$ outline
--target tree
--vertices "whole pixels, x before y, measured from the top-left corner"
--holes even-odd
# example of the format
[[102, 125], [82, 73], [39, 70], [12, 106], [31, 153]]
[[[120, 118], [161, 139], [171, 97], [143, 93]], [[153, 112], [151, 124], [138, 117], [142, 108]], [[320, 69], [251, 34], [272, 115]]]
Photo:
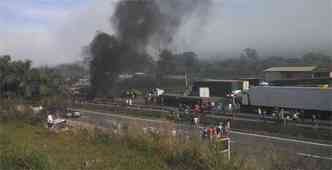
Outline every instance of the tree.
[[63, 83], [61, 80], [60, 76], [56, 75], [55, 71], [51, 69], [47, 68], [31, 68], [31, 60], [26, 60], [24, 61], [20, 60], [12, 61], [10, 56], [8, 55], [0, 57], [0, 97], [6, 97], [25, 98], [25, 99], [33, 97], [40, 97], [54, 95], [61, 95], [63, 91], [62, 87]]
[[57, 74], [61, 75], [64, 79], [69, 79], [75, 81], [88, 75], [88, 68], [87, 68], [82, 64], [84, 63], [71, 63], [69, 64], [63, 64], [59, 65], [54, 68], [57, 73]]
[[317, 65], [325, 65], [332, 64], [332, 57], [324, 54], [311, 52], [306, 54], [302, 57], [302, 59], [304, 63], [304, 64]]

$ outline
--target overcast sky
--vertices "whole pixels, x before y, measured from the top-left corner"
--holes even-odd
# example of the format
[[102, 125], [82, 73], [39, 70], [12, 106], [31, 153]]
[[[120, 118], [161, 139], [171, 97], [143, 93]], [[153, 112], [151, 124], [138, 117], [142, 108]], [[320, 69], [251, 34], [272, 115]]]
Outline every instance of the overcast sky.
[[[224, 57], [238, 57], [243, 49], [248, 47], [257, 49], [262, 56], [277, 55], [294, 57], [301, 56], [304, 52], [317, 51], [332, 54], [332, 0], [214, 0], [213, 6], [209, 11], [209, 15], [204, 23], [197, 23], [197, 16], [187, 19], [177, 34], [172, 46], [175, 51], [193, 50], [205, 57], [217, 56]], [[98, 30], [112, 33], [109, 19], [114, 7], [114, 0], [0, 0], [0, 54], [10, 54], [17, 59], [31, 59], [37, 65], [52, 65], [79, 60], [82, 46], [87, 45]]]

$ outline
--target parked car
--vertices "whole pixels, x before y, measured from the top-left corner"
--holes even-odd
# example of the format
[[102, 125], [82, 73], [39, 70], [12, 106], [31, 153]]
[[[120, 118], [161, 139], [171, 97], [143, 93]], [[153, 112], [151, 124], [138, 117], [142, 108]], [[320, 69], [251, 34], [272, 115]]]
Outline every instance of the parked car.
[[75, 118], [80, 117], [81, 117], [81, 113], [77, 111], [73, 113], [73, 117], [77, 117]]

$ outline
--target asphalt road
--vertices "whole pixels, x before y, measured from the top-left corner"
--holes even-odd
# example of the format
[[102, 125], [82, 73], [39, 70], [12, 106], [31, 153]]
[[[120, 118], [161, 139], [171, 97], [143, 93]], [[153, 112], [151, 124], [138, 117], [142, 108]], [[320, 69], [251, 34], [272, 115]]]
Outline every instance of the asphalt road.
[[[328, 144], [299, 140], [284, 138], [273, 136], [263, 135], [231, 130], [231, 136], [232, 150], [236, 150], [244, 155], [254, 157], [258, 160], [263, 160], [270, 156], [272, 152], [279, 152], [287, 156], [305, 159], [307, 164], [316, 164], [321, 169], [332, 170], [332, 145]], [[108, 113], [92, 111], [82, 110], [78, 110], [83, 114], [81, 121], [88, 121], [102, 127], [109, 128], [113, 126], [115, 122], [124, 124], [130, 122], [138, 122], [144, 124], [145, 127], [157, 127], [161, 128], [165, 125], [171, 123], [163, 120], [140, 118]], [[183, 124], [174, 124], [174, 127], [178, 130], [176, 131], [181, 131], [187, 134], [195, 129], [191, 125]]]
[[[208, 114], [207, 117], [212, 118], [220, 119], [220, 118], [224, 119], [228, 119], [230, 118], [234, 120], [237, 120], [251, 122], [262, 122], [271, 124], [275, 124], [275, 120], [272, 119], [271, 116], [266, 116], [266, 117], [265, 121], [258, 117], [257, 114], [243, 113], [235, 113], [233, 118], [233, 115], [229, 113], [225, 114], [221, 114], [217, 115], [213, 114]], [[139, 110], [144, 109], [144, 111], [155, 111], [162, 112], [177, 111], [178, 109], [174, 107], [162, 106], [136, 104], [131, 107], [128, 107], [132, 110]], [[288, 121], [288, 125], [291, 125], [299, 127], [311, 128], [315, 128], [315, 127], [312, 122], [308, 120], [303, 120], [305, 121]], [[332, 132], [332, 125], [330, 121], [326, 121], [318, 120], [317, 123], [319, 128], [322, 129], [331, 130]], [[90, 105], [100, 106], [105, 107], [121, 107], [121, 104], [117, 103], [100, 104], [90, 103]]]

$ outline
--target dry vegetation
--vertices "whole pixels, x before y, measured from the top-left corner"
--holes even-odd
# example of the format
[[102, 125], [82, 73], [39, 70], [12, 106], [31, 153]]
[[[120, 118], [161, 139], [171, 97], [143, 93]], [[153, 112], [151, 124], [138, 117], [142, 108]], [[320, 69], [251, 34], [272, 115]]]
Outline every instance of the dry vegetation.
[[[133, 169], [156, 170], [168, 169], [177, 170], [215, 170], [219, 169], [228, 170], [242, 170], [259, 169], [270, 170], [299, 169], [319, 169], [316, 163], [308, 165], [305, 159], [292, 158], [275, 151], [270, 151], [271, 146], [262, 150], [248, 146], [251, 151], [243, 152], [243, 149], [239, 150], [233, 149], [231, 162], [226, 160], [226, 155], [219, 152], [215, 145], [201, 140], [197, 134], [188, 134], [188, 136], [179, 133], [177, 137], [173, 137], [171, 131], [175, 128], [175, 124], [170, 123], [161, 125], [159, 134], [149, 132], [143, 133], [143, 127], [147, 127], [141, 122], [128, 122], [129, 126], [122, 127], [120, 132], [116, 123], [108, 129], [95, 128], [92, 124], [71, 124], [74, 126], [70, 130], [59, 133], [50, 133], [41, 122], [41, 119], [45, 119], [43, 115], [34, 115], [27, 105], [20, 104], [16, 101], [2, 100], [2, 104], [0, 116], [0, 170], [56, 170], [60, 169], [69, 170], [110, 170], [108, 169], [125, 170]], [[264, 158], [260, 160], [251, 150], [254, 150]]]
[[83, 126], [60, 133], [50, 133], [42, 124], [32, 125], [30, 121], [12, 120], [0, 120], [0, 170], [12, 170], [29, 169], [34, 170], [79, 169], [83, 170], [135, 169], [155, 170], [170, 169], [181, 170], [185, 169], [200, 170], [212, 170], [223, 169], [227, 170], [246, 169], [271, 169], [294, 169], [294, 162], [290, 161], [287, 157], [279, 157], [280, 155], [271, 153], [271, 158], [265, 162], [260, 162], [250, 157], [233, 153], [232, 160], [227, 162], [226, 156], [215, 149], [215, 145], [210, 145], [203, 143], [197, 137], [185, 138], [173, 138], [169, 132], [173, 127], [171, 124], [162, 127], [163, 131], [158, 134], [150, 133], [142, 133], [140, 124], [133, 123], [119, 134], [119, 131], [113, 130], [97, 129], [90, 126]]

